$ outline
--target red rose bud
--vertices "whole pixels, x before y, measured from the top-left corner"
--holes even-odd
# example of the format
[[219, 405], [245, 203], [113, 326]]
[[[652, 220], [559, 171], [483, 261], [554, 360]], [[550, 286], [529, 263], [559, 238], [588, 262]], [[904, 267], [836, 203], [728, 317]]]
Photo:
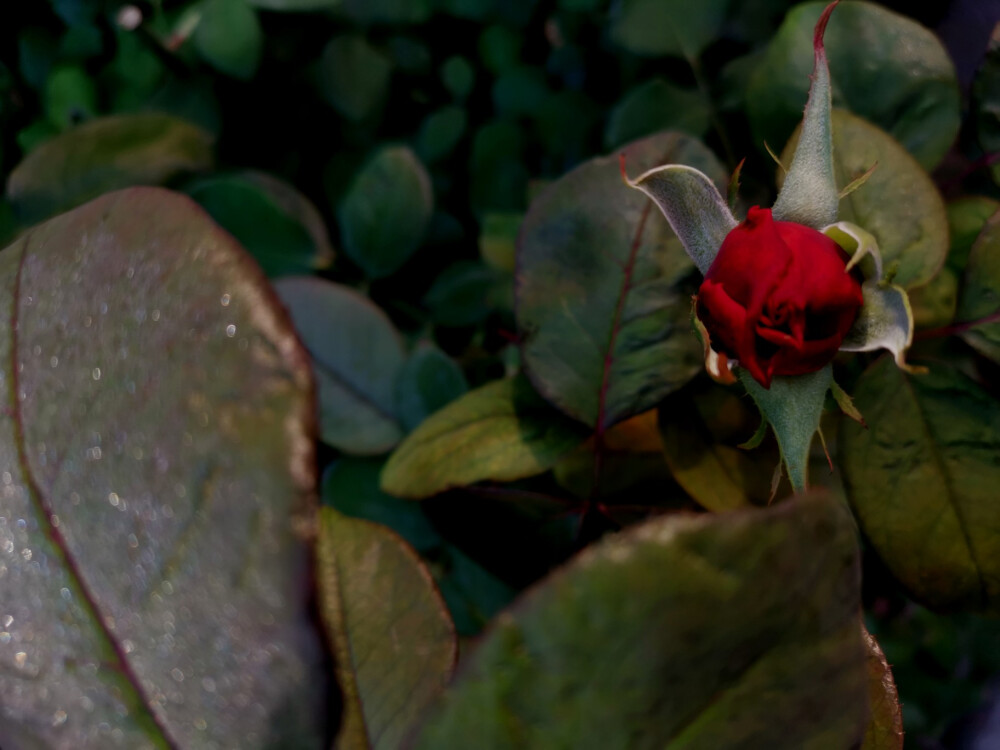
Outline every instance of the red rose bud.
[[819, 370], [833, 358], [857, 315], [863, 301], [860, 281], [844, 269], [849, 255], [831, 239], [813, 228], [791, 222], [773, 221], [771, 209], [751, 208], [745, 221], [728, 233], [705, 277], [697, 299], [697, 313], [709, 333], [714, 348], [739, 362], [764, 388], [769, 388], [773, 376], [803, 374]]

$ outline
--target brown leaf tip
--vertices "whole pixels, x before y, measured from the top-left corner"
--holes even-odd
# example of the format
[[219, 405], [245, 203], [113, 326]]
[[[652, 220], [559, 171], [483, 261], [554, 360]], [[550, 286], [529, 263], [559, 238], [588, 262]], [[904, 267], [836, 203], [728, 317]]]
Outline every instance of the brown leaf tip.
[[814, 36], [814, 52], [817, 59], [825, 56], [825, 52], [823, 40], [827, 24], [832, 13], [835, 7], [839, 4], [840, 0], [833, 0], [824, 10], [820, 16], [815, 27]]

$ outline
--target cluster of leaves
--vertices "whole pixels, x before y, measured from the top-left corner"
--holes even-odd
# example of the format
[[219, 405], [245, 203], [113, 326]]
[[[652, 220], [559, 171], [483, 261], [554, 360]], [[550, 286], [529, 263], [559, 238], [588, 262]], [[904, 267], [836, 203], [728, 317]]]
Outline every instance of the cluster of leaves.
[[[990, 51], [964, 105], [953, 65], [938, 38], [914, 20], [868, 2], [842, 2], [826, 33], [834, 91], [835, 170], [841, 187], [878, 167], [840, 203], [840, 216], [869, 230], [912, 301], [918, 336], [909, 358], [930, 371], [914, 376], [873, 355], [843, 357], [834, 367], [867, 428], [829, 408], [810, 458], [815, 491], [794, 498], [746, 391], [710, 381], [689, 319], [699, 274], [654, 204], [619, 179], [619, 153], [633, 175], [667, 162], [694, 166], [724, 188], [745, 155], [735, 209], [770, 204], [795, 143], [812, 67], [812, 31], [823, 2], [604, 0], [56, 0], [34, 4], [24, 25], [0, 30], [0, 158], [7, 184], [0, 206], [0, 280], [11, 304], [0, 333], [5, 414], [0, 441], [0, 746], [7, 747], [401, 747], [845, 747], [900, 748], [903, 730], [931, 747], [987, 698], [1000, 638], [986, 616], [1000, 613], [1000, 390], [1000, 170], [989, 168], [1000, 138], [1000, 52]], [[310, 619], [314, 599], [327, 650]]]

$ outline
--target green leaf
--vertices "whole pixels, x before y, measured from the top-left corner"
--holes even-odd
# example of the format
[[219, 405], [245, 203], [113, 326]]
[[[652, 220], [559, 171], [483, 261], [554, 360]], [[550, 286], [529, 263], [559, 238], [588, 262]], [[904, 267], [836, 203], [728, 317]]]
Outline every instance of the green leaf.
[[457, 55], [448, 58], [441, 66], [441, 76], [444, 86], [455, 100], [464, 100], [472, 91], [475, 83], [475, 71], [467, 59]]
[[319, 642], [308, 619], [308, 593], [302, 584], [310, 553], [297, 528], [314, 517], [314, 475], [310, 377], [306, 357], [268, 285], [244, 251], [187, 198], [156, 188], [115, 192], [30, 230], [0, 255], [0, 282], [7, 290], [7, 316], [0, 337], [5, 359], [2, 387], [9, 418], [3, 420], [0, 450], [6, 490], [0, 500], [0, 559], [4, 596], [0, 691], [4, 747], [10, 730], [30, 736], [29, 747], [321, 747], [324, 704]]
[[632, 88], [616, 105], [610, 116], [604, 137], [605, 148], [612, 149], [638, 138], [650, 135], [661, 130], [677, 130], [700, 138], [709, 128], [711, 112], [707, 101], [701, 93], [679, 87], [661, 78], [654, 78]]
[[458, 261], [439, 274], [424, 298], [424, 304], [430, 309], [432, 322], [442, 325], [458, 327], [474, 325], [482, 321], [499, 302], [497, 292], [505, 275], [478, 261]]
[[337, 8], [344, 0], [245, 0], [248, 4], [259, 8], [276, 11], [290, 12], [303, 11], [310, 11]]
[[474, 211], [523, 211], [525, 207], [529, 174], [523, 162], [524, 140], [523, 130], [516, 124], [502, 120], [496, 120], [485, 125], [477, 131], [473, 141], [470, 164], [471, 200]]
[[505, 71], [516, 66], [523, 59], [522, 52], [524, 37], [516, 30], [503, 25], [496, 24], [488, 27], [480, 34], [477, 45], [480, 58], [484, 66], [495, 75], [499, 75]]
[[[664, 455], [675, 480], [701, 506], [715, 513], [721, 513], [742, 509], [755, 504], [764, 505], [768, 499], [768, 489], [774, 465], [761, 460], [759, 454], [726, 445], [711, 432], [700, 412], [694, 399], [684, 398], [682, 393], [670, 399], [660, 410], [660, 426]], [[766, 427], [766, 422], [762, 421], [761, 426]]]
[[[864, 185], [840, 200], [838, 219], [860, 226], [875, 237], [886, 268], [896, 266], [895, 283], [906, 289], [926, 284], [943, 265], [949, 245], [945, 207], [939, 192], [925, 171], [892, 137], [875, 126], [845, 111], [834, 109], [832, 118], [834, 167], [837, 185], [846, 185], [877, 162], [878, 167]], [[797, 130], [782, 152], [781, 160], [787, 164], [799, 140]]]
[[[994, 26], [985, 55], [980, 63], [971, 88], [971, 106], [976, 136], [982, 149], [988, 154], [1000, 150], [1000, 31]], [[999, 173], [995, 166], [992, 169], [995, 181]]]
[[[600, 157], [588, 161], [550, 185], [533, 203], [521, 230], [516, 281], [516, 317], [524, 338], [523, 352], [526, 371], [539, 391], [564, 412], [602, 431], [614, 423], [655, 406], [667, 394], [684, 384], [700, 370], [702, 357], [698, 341], [690, 331], [690, 287], [685, 286], [694, 269], [668, 225], [644, 196], [622, 184], [616, 158]], [[639, 171], [665, 162], [688, 163], [702, 168], [721, 182], [726, 175], [712, 154], [701, 143], [681, 134], [665, 133], [632, 144], [625, 151], [628, 166]], [[685, 166], [682, 172], [698, 175], [696, 185], [708, 182], [697, 170]]]
[[317, 553], [317, 573], [321, 612], [335, 656], [335, 670], [344, 701], [340, 728], [333, 746], [335, 750], [396, 750], [449, 680], [458, 654], [453, 623], [431, 577], [416, 553], [392, 532], [376, 524], [343, 516], [331, 508], [322, 508]]
[[397, 376], [394, 389], [396, 412], [404, 429], [410, 431], [418, 427], [425, 419], [468, 391], [468, 384], [460, 367], [449, 357], [433, 345], [422, 344], [411, 354]]
[[433, 0], [340, 0], [337, 9], [339, 14], [347, 17], [357, 24], [366, 26], [372, 24], [418, 24], [427, 21], [433, 9]]
[[402, 340], [385, 313], [354, 289], [311, 277], [286, 277], [275, 282], [274, 287], [288, 309], [298, 333], [311, 356], [318, 394], [320, 436], [323, 441], [349, 454], [370, 455], [382, 453], [392, 448], [403, 435], [395, 411], [394, 384], [406, 358]]
[[959, 284], [958, 277], [949, 262], [925, 285], [911, 291], [908, 295], [915, 328], [935, 328], [947, 326], [955, 320]]
[[984, 355], [995, 361], [1000, 362], [1000, 307], [1000, 211], [989, 219], [973, 245], [968, 258], [958, 303], [957, 319], [964, 322], [984, 320], [990, 321], [963, 332], [962, 336], [967, 342]]
[[419, 551], [433, 550], [442, 544], [442, 539], [424, 513], [421, 504], [397, 498], [382, 492], [379, 486], [379, 479], [385, 460], [380, 458], [344, 456], [336, 460], [323, 474], [320, 491], [323, 503], [350, 517], [367, 520], [388, 527], [398, 534]]
[[435, 162], [450, 155], [466, 131], [468, 118], [465, 111], [461, 106], [449, 105], [431, 113], [423, 120], [417, 139], [417, 149], [422, 159], [428, 162]]
[[339, 207], [338, 213], [344, 250], [351, 259], [361, 267], [369, 278], [382, 278], [398, 270], [423, 242], [433, 209], [433, 194], [429, 177], [423, 165], [409, 148], [398, 146], [385, 146], [369, 159], [356, 175]]
[[232, 234], [254, 256], [269, 277], [308, 272], [331, 265], [333, 254], [321, 215], [308, 199], [289, 184], [275, 177], [263, 173], [248, 172], [202, 180], [187, 188], [186, 192], [206, 210], [216, 222]]
[[[813, 438], [818, 430], [826, 394], [833, 382], [831, 365], [811, 374], [783, 377], [774, 377], [770, 389], [766, 389], [754, 380], [745, 368], [739, 368], [738, 377], [774, 431], [792, 488], [799, 492], [808, 486], [808, 457]], [[860, 408], [861, 413], [866, 414], [864, 409]]]
[[74, 207], [106, 192], [133, 185], [156, 185], [165, 183], [178, 176], [207, 169], [212, 163], [212, 136], [186, 121], [162, 114], [138, 114], [101, 118], [88, 122], [48, 141], [29, 154], [11, 173], [7, 185], [7, 195], [22, 221], [29, 224]]
[[1000, 534], [997, 529], [995, 503], [1000, 470], [995, 459], [1000, 449], [1000, 403], [960, 373], [938, 364], [928, 375], [908, 376], [884, 358], [867, 370], [855, 387], [854, 401], [868, 422], [869, 430], [845, 420], [840, 431], [840, 450], [848, 496], [862, 529], [882, 559], [915, 599], [934, 608], [1000, 611]]
[[256, 73], [263, 52], [264, 36], [255, 10], [244, 0], [206, 0], [200, 7], [200, 19], [193, 35], [193, 43], [200, 56], [218, 71], [242, 80], [250, 80]]
[[514, 119], [534, 116], [552, 94], [548, 88], [543, 70], [535, 66], [525, 65], [517, 65], [500, 73], [493, 87], [493, 99], [495, 108], [500, 115]]
[[819, 230], [837, 220], [839, 197], [834, 175], [831, 111], [831, 81], [823, 40], [828, 21], [836, 5], [830, 3], [815, 25], [813, 40], [814, 64], [808, 98], [799, 132], [798, 142], [790, 160], [781, 159], [783, 164], [790, 164], [782, 186], [773, 208], [774, 219], [781, 221], [793, 221]]
[[342, 35], [332, 39], [324, 49], [318, 64], [318, 79], [321, 95], [336, 110], [347, 119], [358, 122], [370, 119], [380, 108], [387, 97], [392, 69], [392, 62], [382, 52], [370, 44], [363, 35]]
[[482, 218], [479, 240], [479, 249], [482, 260], [492, 268], [501, 271], [513, 273], [516, 267], [516, 250], [517, 240], [524, 217], [521, 213], [488, 213]]
[[[888, 132], [908, 150], [925, 169], [932, 169], [943, 157], [957, 136], [960, 122], [960, 98], [954, 65], [936, 35], [915, 21], [869, 2], [845, 2], [839, 4], [828, 25], [825, 44], [832, 76], [834, 104], [850, 111]], [[791, 10], [753, 73], [745, 101], [757, 143], [783, 144], [801, 118], [809, 84], [814, 26], [827, 1], [798, 4]]]
[[964, 269], [973, 244], [983, 229], [988, 219], [1000, 209], [1000, 201], [980, 195], [971, 195], [958, 198], [948, 203], [946, 209], [951, 245], [947, 260], [947, 265], [960, 274]]
[[477, 636], [496, 613], [508, 605], [515, 597], [517, 592], [452, 545], [446, 545], [443, 550], [443, 566], [437, 581], [454, 621], [457, 632], [462, 636]]
[[431, 416], [403, 441], [391, 456], [382, 474], [382, 490], [399, 497], [422, 498], [437, 494], [447, 489], [486, 480], [511, 481], [541, 473], [552, 467], [558, 459], [584, 440], [587, 433], [576, 424], [555, 412], [538, 396], [524, 378], [495, 381], [468, 393]]
[[722, 515], [668, 516], [604, 539], [532, 590], [497, 620], [423, 727], [414, 746], [417, 750], [461, 748], [688, 748], [851, 747], [861, 741], [867, 714], [865, 652], [858, 620], [859, 580], [854, 525], [840, 502], [827, 495], [813, 495], [762, 510]]
[[52, 70], [46, 81], [44, 93], [44, 108], [49, 121], [61, 130], [69, 129], [78, 122], [91, 119], [96, 115], [98, 108], [96, 86], [93, 79], [82, 66], [59, 66]]
[[903, 750], [904, 742], [902, 712], [892, 673], [883, 652], [875, 638], [866, 629], [863, 633], [867, 649], [868, 690], [870, 715], [861, 750]]
[[652, 56], [665, 55], [681, 56], [689, 60], [697, 59], [706, 46], [718, 37], [718, 33], [730, 7], [730, 0], [704, 0], [694, 4], [680, 0], [619, 0], [613, 7], [611, 15], [611, 37], [619, 45], [633, 53]]

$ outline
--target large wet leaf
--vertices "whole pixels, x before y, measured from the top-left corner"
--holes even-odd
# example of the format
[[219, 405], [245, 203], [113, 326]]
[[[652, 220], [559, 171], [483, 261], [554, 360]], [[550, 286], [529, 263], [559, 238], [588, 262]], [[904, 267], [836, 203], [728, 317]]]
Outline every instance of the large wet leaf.
[[316, 636], [306, 624], [306, 548], [292, 527], [311, 515], [313, 437], [308, 363], [283, 312], [251, 259], [190, 200], [164, 190], [139, 188], [111, 194], [29, 231], [0, 255], [0, 281], [8, 301], [0, 341], [5, 364], [0, 382], [7, 418], [0, 422], [0, 602], [0, 745], [21, 747], [82, 748], [244, 747], [320, 747], [322, 690]]
[[958, 320], [969, 323], [977, 321], [985, 321], [962, 333], [963, 338], [981, 353], [1000, 363], [1000, 273], [1000, 211], [991, 217], [975, 241], [969, 253], [960, 294], [957, 315]]
[[903, 725], [901, 708], [893, 676], [885, 656], [875, 638], [866, 629], [863, 633], [867, 649], [868, 690], [870, 715], [861, 750], [903, 750]]
[[286, 277], [275, 282], [275, 289], [289, 310], [297, 331], [312, 358], [318, 393], [320, 438], [329, 444], [350, 454], [371, 455], [389, 451], [404, 434], [395, 413], [395, 381], [406, 360], [402, 339], [386, 314], [363, 295], [348, 287], [312, 277]]
[[614, 536], [590, 548], [499, 617], [477, 651], [464, 660], [457, 679], [423, 729], [416, 747], [438, 750], [453, 748], [685, 748], [850, 747], [861, 741], [867, 715], [865, 652], [858, 620], [859, 577], [854, 525], [840, 501], [824, 495], [801, 498], [766, 509], [713, 516], [662, 518]]
[[[695, 375], [702, 366], [701, 348], [690, 326], [690, 296], [694, 290], [695, 268], [662, 214], [645, 195], [621, 182], [617, 157], [600, 157], [588, 161], [551, 185], [533, 204], [521, 228], [516, 285], [516, 315], [523, 337], [524, 366], [533, 383], [548, 400], [575, 418], [602, 430], [625, 418], [646, 411]], [[676, 133], [664, 133], [634, 143], [624, 149], [629, 174], [637, 174], [666, 163], [688, 164], [699, 169], [720, 184], [726, 178], [721, 167], [709, 150], [695, 139]]]
[[79, 205], [106, 192], [134, 185], [161, 185], [178, 176], [207, 169], [212, 161], [212, 135], [188, 122], [168, 115], [151, 113], [107, 117], [88, 122], [50, 140], [30, 153], [11, 173], [7, 186], [8, 196], [22, 222], [30, 224]]
[[842, 422], [840, 450], [848, 496], [862, 529], [892, 572], [917, 600], [936, 608], [1000, 611], [1000, 526], [997, 521], [997, 488], [1000, 484], [1000, 466], [995, 459], [1000, 451], [1000, 403], [964, 375], [938, 364], [927, 375], [910, 376], [897, 368], [890, 358], [884, 358], [868, 369], [855, 388], [854, 403], [867, 420], [868, 430], [848, 419]]
[[449, 489], [485, 480], [508, 481], [538, 474], [552, 467], [560, 458], [585, 439], [586, 431], [579, 425], [560, 414], [542, 400], [525, 379], [519, 378], [495, 381], [470, 392], [433, 414], [408, 436], [391, 456], [382, 474], [382, 489], [399, 497], [424, 498]]
[[[895, 283], [904, 288], [919, 286], [928, 282], [943, 265], [949, 246], [947, 216], [941, 195], [925, 171], [890, 135], [847, 111], [834, 109], [832, 114], [834, 168], [837, 185], [843, 188], [877, 163], [876, 169], [867, 181], [840, 201], [838, 219], [858, 225], [876, 238], [886, 269], [896, 268]], [[796, 131], [781, 154], [783, 163], [789, 164], [800, 134]]]
[[[918, 23], [872, 3], [841, 1], [831, 18], [826, 34], [826, 47], [832, 77], [834, 105], [848, 109], [892, 134], [927, 170], [933, 168], [948, 151], [958, 132], [960, 120], [960, 98], [954, 65], [936, 35]], [[827, 2], [822, 0], [796, 6], [787, 17], [752, 75], [746, 101], [756, 140], [776, 146], [787, 138], [801, 118], [809, 87], [814, 26]]]
[[336, 671], [344, 699], [341, 725], [333, 747], [337, 750], [396, 750], [429, 704], [438, 696], [450, 678], [458, 652], [455, 631], [444, 602], [419, 557], [400, 537], [378, 524], [345, 516], [330, 508], [322, 508], [317, 552], [319, 593], [322, 614], [334, 651]]

